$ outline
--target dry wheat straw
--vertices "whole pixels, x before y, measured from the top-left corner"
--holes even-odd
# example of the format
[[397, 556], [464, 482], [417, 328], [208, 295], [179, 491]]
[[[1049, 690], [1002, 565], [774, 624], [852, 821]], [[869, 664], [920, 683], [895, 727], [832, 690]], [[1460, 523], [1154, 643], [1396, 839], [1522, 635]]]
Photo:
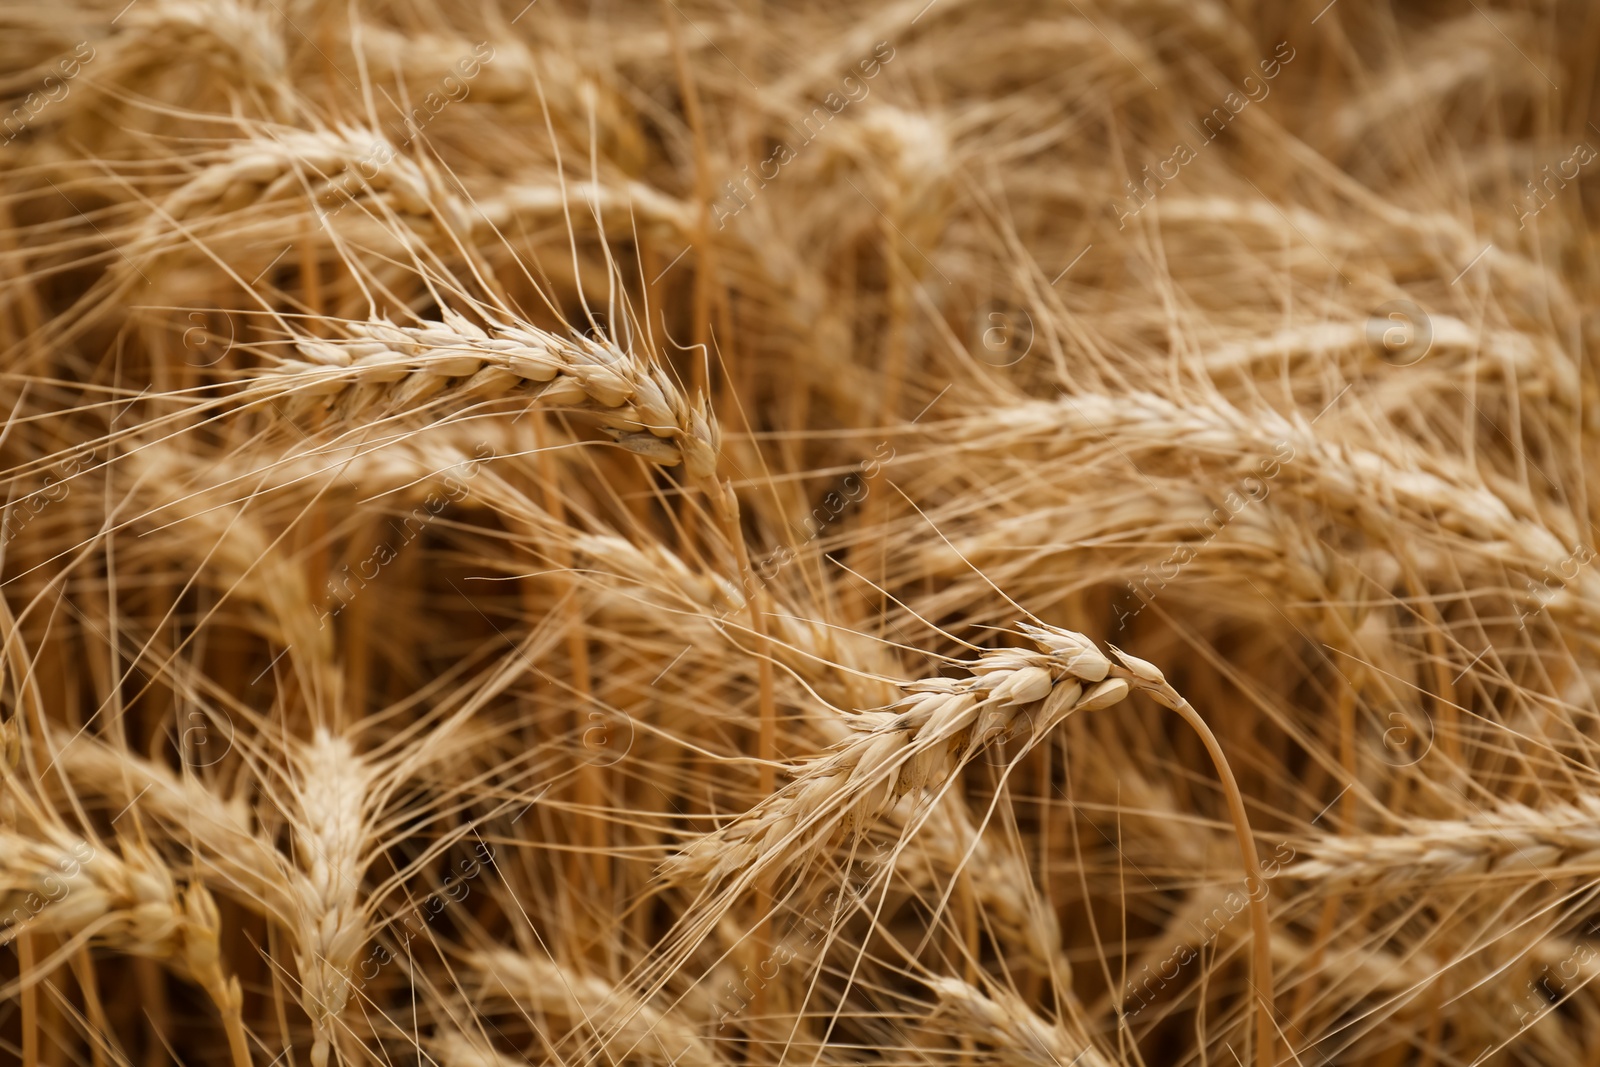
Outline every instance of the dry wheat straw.
[[663, 230], [672, 237], [690, 233], [696, 225], [694, 207], [641, 182], [631, 181], [617, 185], [573, 182], [564, 188], [556, 183], [523, 182], [496, 188], [493, 193], [474, 201], [474, 224], [499, 232], [513, 229], [519, 220], [551, 222], [565, 220], [569, 211], [574, 225], [588, 225], [597, 216], [619, 229], [636, 221], [641, 229]]
[[525, 1067], [526, 1060], [497, 1051], [483, 1039], [474, 1039], [456, 1030], [441, 1030], [428, 1042], [427, 1053], [442, 1067]]
[[[1402, 368], [1411, 372], [1393, 383], [1399, 395], [1416, 399], [1421, 383], [1428, 383], [1453, 398], [1456, 387], [1468, 373], [1490, 387], [1509, 376], [1516, 383], [1516, 395], [1526, 401], [1571, 406], [1582, 393], [1578, 364], [1556, 343], [1536, 333], [1513, 329], [1488, 329], [1445, 314], [1431, 314], [1427, 320], [1428, 348], [1415, 364]], [[1248, 338], [1216, 345], [1202, 355], [1208, 375], [1225, 386], [1232, 378], [1254, 376], [1267, 366], [1306, 365], [1351, 352], [1377, 370], [1382, 357], [1372, 351], [1373, 320], [1346, 323], [1323, 323], [1287, 328], [1265, 336], [1252, 335]], [[1371, 386], [1383, 386], [1384, 379], [1374, 375]]]
[[[1061, 931], [1055, 915], [1034, 887], [1035, 876], [1025, 857], [977, 826], [963, 799], [948, 793], [933, 806], [906, 846], [894, 851], [895, 871], [902, 885], [925, 901], [937, 901], [945, 887], [938, 878], [966, 878], [966, 887], [981, 908], [983, 928], [993, 934], [1005, 948], [1009, 965], [1016, 968], [1027, 966], [1067, 981], [1072, 968], [1060, 951]], [[894, 810], [885, 817], [882, 829], [897, 840], [909, 831], [913, 817]]]
[[344, 125], [326, 131], [271, 127], [250, 138], [232, 143], [214, 160], [160, 202], [165, 215], [175, 222], [191, 222], [285, 198], [300, 204], [308, 193], [313, 200], [342, 201], [345, 186], [337, 182], [342, 176], [352, 179], [349, 189], [359, 192], [372, 191], [387, 197], [393, 209], [402, 214], [427, 218], [441, 203], [441, 191], [416, 162], [398, 152], [379, 133], [356, 126]]
[[[390, 220], [418, 223], [442, 222], [451, 232], [469, 232], [472, 219], [463, 203], [422, 165], [401, 153], [381, 135], [355, 125], [323, 130], [269, 127], [194, 160], [192, 173], [177, 188], [158, 197], [146, 220], [123, 243], [115, 265], [124, 286], [146, 283], [153, 272], [162, 283], [186, 284], [173, 266], [156, 260], [197, 240], [213, 254], [230, 255], [243, 240], [266, 256], [248, 272], [257, 275], [281, 252], [283, 243], [321, 234], [329, 226], [347, 227], [373, 221], [378, 227], [373, 236], [399, 237]], [[188, 284], [205, 286], [214, 279], [208, 274], [192, 278]], [[192, 253], [206, 260], [206, 270], [214, 269], [202, 251]], [[187, 291], [173, 299], [194, 299]], [[305, 221], [308, 209], [316, 221]]]
[[[491, 169], [502, 171], [509, 161], [492, 150], [502, 144], [510, 152], [547, 159], [551, 153], [543, 122], [543, 105], [548, 107], [557, 133], [570, 148], [587, 153], [591, 129], [603, 139], [604, 159], [626, 165], [644, 150], [625, 89], [581, 46], [554, 33], [532, 44], [495, 26], [483, 40], [369, 25], [361, 27], [361, 47], [376, 71], [416, 87], [438, 91], [451, 76], [464, 82], [467, 91], [457, 102], [492, 106], [499, 117], [519, 119], [534, 124], [538, 136], [501, 138], [493, 127], [482, 128], [483, 141], [466, 149]], [[493, 47], [492, 54], [470, 79], [462, 79], [457, 62], [478, 53], [478, 40]]]
[[[1029, 444], [1046, 456], [1107, 449], [1124, 465], [1131, 456], [1142, 466], [1123, 475], [1140, 488], [1094, 523], [1094, 506], [1051, 507], [996, 523], [990, 505], [983, 515], [983, 533], [967, 534], [944, 522], [955, 547], [938, 543], [925, 550], [928, 560], [946, 572], [992, 557], [1007, 546], [1049, 544], [1064, 522], [1087, 524], [1076, 540], [1081, 544], [1162, 528], [1193, 531], [1196, 551], [1203, 553], [1212, 540], [1198, 534], [1222, 526], [1218, 548], [1238, 544], [1271, 551], [1289, 571], [1307, 574], [1303, 586], [1314, 596], [1338, 582], [1321, 562], [1328, 554], [1314, 545], [1305, 551], [1303, 533], [1284, 543], [1301, 522], [1275, 523], [1277, 497], [1287, 494], [1315, 507], [1319, 520], [1350, 526], [1368, 537], [1375, 557], [1390, 556], [1439, 582], [1457, 582], [1467, 559], [1491, 582], [1508, 568], [1541, 578], [1569, 566], [1584, 541], [1571, 516], [1505, 479], [1481, 477], [1446, 459], [1408, 449], [1402, 463], [1368, 449], [1330, 443], [1316, 435], [1302, 415], [1288, 418], [1269, 411], [1248, 415], [1220, 401], [1180, 405], [1151, 394], [1087, 395], [1014, 405], [996, 413], [951, 422], [940, 428], [941, 435], [998, 455]], [[1573, 621], [1589, 619], [1588, 602], [1600, 592], [1600, 579], [1582, 567], [1570, 582], [1539, 593], [1530, 606]], [[1187, 480], [1167, 487], [1171, 500], [1152, 499], [1147, 493], [1160, 461], [1187, 463], [1197, 456], [1214, 458], [1221, 468], [1215, 501]], [[944, 447], [895, 459], [932, 478]], [[1223, 491], [1262, 498], [1262, 503], [1224, 504]], [[1392, 564], [1367, 573], [1400, 575]], [[1410, 532], [1407, 538], [1394, 537], [1397, 522]], [[1095, 481], [1105, 483], [1107, 471], [1094, 470]]]
[[[573, 17], [549, 6], [317, 5], [305, 0], [72, 0], [0, 7], [0, 350], [0, 465], [15, 492], [0, 539], [0, 899], [24, 909], [65, 847], [97, 852], [23, 931], [0, 1031], [25, 1067], [148, 1059], [272, 1061], [501, 1066], [527, 1061], [691, 1063], [1234, 1063], [1254, 1010], [1257, 1058], [1372, 1063], [1600, 1063], [1600, 997], [1583, 950], [1594, 920], [1596, 577], [1583, 565], [1597, 464], [1590, 163], [1570, 177], [1597, 23], [1505, 4], [1465, 13], [1342, 0], [1251, 22], [1221, 0], [1129, 0], [1096, 12], [1042, 12], [1027, 0], [709, 7], [631, 0]], [[1243, 808], [1297, 852], [1249, 920], [1193, 927], [1233, 896], [1210, 783], [1161, 715], [1074, 717], [1027, 759], [994, 746], [1143, 689], [1195, 724], [1222, 780], [1247, 876], [1260, 877]], [[439, 949], [360, 987], [354, 967], [387, 901], [474, 830], [495, 844], [497, 874], [427, 932]], [[455, 507], [330, 626], [319, 610], [329, 558], [357, 558], [407, 504], [444, 486]], [[1052, 628], [1023, 631], [1041, 649], [955, 650], [1023, 612], [1160, 651], [1197, 705], [1216, 710], [1228, 753], [1155, 668]], [[821, 478], [856, 469], [876, 441], [899, 452], [868, 502], [802, 545], [784, 534]], [[1410, 724], [1440, 719], [1423, 763], [1392, 768], [1364, 746], [1376, 692]], [[1422, 363], [1393, 367], [1368, 341], [1384, 303], [1423, 308], [1433, 345]], [[1140, 566], [1191, 548], [1172, 606], [1120, 616]], [[176, 769], [174, 722], [194, 708], [234, 746], [221, 764]], [[1175, 944], [1205, 947], [1141, 1013], [1116, 987]], [[602, 768], [570, 733], [589, 706], [632, 722], [630, 749]], [[985, 365], [990, 310], [1031, 317], [1032, 349], [1011, 367]], [[800, 910], [836, 881], [853, 888], [824, 945], [796, 947]], [[686, 342], [706, 387], [687, 394], [634, 336]], [[680, 465], [725, 522], [707, 525], [637, 458]], [[24, 523], [47, 469], [116, 446]], [[182, 1018], [160, 968], [203, 986], [222, 1018]], [[637, 327], [606, 341], [568, 334], [586, 304]], [[757, 974], [766, 985], [717, 1035], [729, 988]], [[786, 545], [799, 554], [756, 582], [746, 555]], [[588, 412], [560, 428], [523, 415], [536, 405]], [[1295, 1007], [1272, 1015], [1274, 959]], [[578, 448], [598, 423], [622, 448]], [[1300, 58], [1265, 73], [1279, 36]], [[1512, 636], [1507, 605], [1539, 613]], [[100, 1005], [96, 981], [137, 992]], [[1268, 490], [1235, 512], [1247, 478]], [[1198, 157], [1167, 169], [1180, 138]]]
[[[686, 650], [703, 657], [715, 649], [738, 648], [727, 631], [745, 611], [746, 602], [737, 585], [721, 577], [700, 573], [663, 545], [640, 545], [615, 534], [581, 533], [553, 520], [501, 479], [490, 475], [477, 485], [485, 503], [512, 508], [520, 524], [532, 524], [539, 535], [569, 543], [580, 582], [593, 591], [587, 603], [594, 616], [610, 625], [627, 625], [630, 631], [666, 634], [686, 642]], [[963, 868], [982, 874], [973, 878], [975, 892], [1001, 937], [1036, 964], [1047, 969], [1060, 935], [1052, 916], [1029, 891], [1032, 875], [1005, 849], [995, 847], [972, 823], [970, 815], [956, 797], [946, 795], [934, 808], [928, 825], [896, 859], [897, 869], [913, 891], [927, 887], [928, 865], [947, 876]], [[868, 706], [888, 696], [892, 666], [883, 645], [846, 628], [822, 626], [780, 601], [771, 611], [773, 654], [814, 692], [842, 707], [865, 696]], [[839, 743], [850, 734], [847, 718], [830, 714], [806, 719], [828, 745]], [[434, 451], [425, 467], [441, 466], [452, 452]], [[887, 818], [891, 828], [903, 825], [905, 816], [892, 811]]]
[[[290, 67], [281, 21], [271, 12], [244, 0], [155, 0], [117, 19], [118, 35], [113, 40], [113, 64], [167, 64], [174, 52], [211, 59], [221, 69], [246, 75], [252, 84], [280, 96], [288, 96], [284, 81]], [[93, 72], [101, 77], [105, 69]]]
[[1389, 532], [1377, 503], [1396, 509], [1386, 517], [1421, 516], [1438, 527], [1475, 542], [1506, 542], [1522, 561], [1556, 562], [1568, 556], [1579, 534], [1569, 515], [1544, 512], [1531, 496], [1517, 500], [1510, 485], [1493, 493], [1475, 476], [1449, 460], [1408, 449], [1404, 468], [1380, 453], [1319, 439], [1304, 416], [1285, 417], [1270, 410], [1246, 413], [1220, 401], [1180, 404], [1149, 393], [1124, 395], [1069, 395], [1056, 402], [1038, 401], [1012, 406], [992, 415], [941, 427], [966, 445], [982, 449], [1001, 448], [1032, 440], [1056, 452], [1064, 441], [1103, 442], [1105, 436], [1141, 452], [1213, 454], [1232, 463], [1241, 475], [1253, 473], [1253, 468], [1282, 441], [1293, 451], [1278, 464], [1284, 483], [1320, 497], [1328, 514], [1350, 516], [1374, 533]]
[[[1153, 664], [1113, 649], [1120, 663], [1114, 664], [1084, 635], [1048, 625], [1020, 624], [1017, 630], [1038, 647], [1038, 652], [1009, 648], [989, 651], [966, 663], [967, 677], [934, 679], [902, 685], [907, 694], [885, 711], [859, 712], [851, 723], [858, 735], [835, 747], [834, 753], [799, 764], [792, 781], [750, 812], [728, 826], [692, 841], [664, 866], [669, 879], [700, 878], [715, 884], [730, 879], [735, 889], [809, 859], [839, 831], [863, 833], [908, 794], [939, 787], [984, 748], [1031, 725], [1030, 742], [1037, 741], [1072, 713], [1097, 710], [1121, 703], [1135, 688], [1183, 717], [1198, 734], [1223, 781], [1249, 882], [1260, 884], [1260, 870], [1241, 795], [1215, 736]], [[1273, 1044], [1270, 930], [1263, 901], [1252, 892], [1249, 901], [1253, 936], [1257, 1060], [1270, 1064]]]
[[98, 848], [67, 831], [44, 827], [41, 839], [8, 830], [0, 831], [4, 841], [5, 872], [4, 891], [5, 914], [9, 917], [20, 911], [24, 919], [7, 930], [6, 941], [22, 932], [57, 932], [86, 937], [96, 937], [129, 950], [157, 957], [178, 957], [183, 910], [176, 885], [164, 861], [133, 843], [123, 842], [118, 854], [103, 845]]
[[[114, 122], [89, 124], [112, 109], [124, 123], [138, 114], [138, 107], [115, 97], [135, 83], [148, 99], [179, 108], [193, 102], [197, 68], [212, 75], [199, 83], [219, 92], [225, 84], [236, 92], [240, 89], [275, 112], [287, 114], [294, 91], [286, 82], [290, 63], [279, 17], [243, 0], [144, 0], [106, 26], [106, 13], [72, 11], [72, 5], [40, 10], [51, 34], [58, 39], [48, 63], [65, 54], [84, 58], [72, 79], [43, 82], [48, 73], [31, 79], [29, 90], [45, 89], [53, 99], [26, 127], [37, 135], [36, 145], [49, 144], [49, 139], [38, 135], [65, 125], [68, 137], [91, 135], [95, 141], [113, 140], [129, 128]], [[15, 125], [6, 128], [7, 136], [17, 133]]]

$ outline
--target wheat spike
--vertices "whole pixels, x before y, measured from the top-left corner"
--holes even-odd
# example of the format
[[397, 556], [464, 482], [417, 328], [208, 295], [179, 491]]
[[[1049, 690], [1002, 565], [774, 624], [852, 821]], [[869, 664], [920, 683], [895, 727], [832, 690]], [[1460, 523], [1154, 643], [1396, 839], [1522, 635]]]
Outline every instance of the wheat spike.
[[885, 710], [855, 712], [848, 721], [853, 733], [830, 753], [794, 767], [790, 784], [743, 818], [686, 846], [665, 868], [670, 877], [699, 877], [715, 882], [735, 873], [802, 862], [830, 841], [836, 830], [863, 830], [876, 822], [904, 796], [936, 788], [983, 748], [1031, 723], [1033, 736], [1042, 735], [1072, 712], [1096, 710], [1121, 702], [1135, 685], [1162, 700], [1179, 700], [1162, 681], [1146, 679], [1113, 664], [1088, 639], [1065, 629], [1024, 624], [1019, 630], [1038, 646], [1038, 651], [1007, 648], [986, 652], [967, 664], [968, 676], [958, 679], [933, 679], [901, 685], [903, 695]]
[[370, 936], [360, 894], [370, 824], [367, 807], [373, 775], [350, 741], [319, 728], [303, 757], [295, 792], [298, 804], [297, 849], [305, 877], [299, 886], [296, 962], [301, 976], [301, 999], [316, 1031], [311, 1060], [316, 1067], [326, 1067], [341, 1017], [349, 1004], [355, 956]]
[[696, 1030], [672, 1014], [638, 1002], [602, 978], [565, 967], [530, 954], [507, 949], [472, 955], [466, 963], [478, 974], [483, 996], [506, 995], [526, 1009], [563, 1018], [577, 1035], [586, 1055], [685, 1067], [713, 1067], [722, 1062]]
[[983, 1059], [990, 1062], [1036, 1064], [1042, 1067], [1062, 1067], [1073, 1063], [1103, 1067], [1112, 1063], [1096, 1049], [1081, 1029], [1066, 1022], [1052, 1023], [1036, 1014], [1020, 997], [1008, 990], [998, 988], [991, 996], [957, 977], [941, 976], [930, 980], [929, 984], [937, 998], [937, 1006], [931, 1020], [943, 1020], [959, 1027], [958, 1033], [988, 1045], [993, 1050]]
[[692, 405], [662, 370], [608, 342], [576, 336], [566, 339], [527, 324], [497, 324], [486, 330], [453, 313], [440, 324], [405, 327], [382, 321], [337, 323], [348, 336], [332, 340], [304, 338], [295, 344], [303, 360], [281, 360], [266, 381], [274, 394], [322, 398], [345, 418], [359, 418], [384, 409], [406, 411], [453, 384], [465, 397], [494, 397], [522, 390], [543, 405], [584, 408], [597, 414], [601, 426], [624, 448], [663, 465], [683, 464], [691, 480], [704, 483], [715, 478], [720, 434], [705, 405]]
[[1590, 876], [1600, 862], [1600, 797], [1586, 795], [1571, 803], [1536, 807], [1520, 804], [1504, 804], [1455, 819], [1408, 819], [1399, 833], [1379, 834], [1320, 835], [1302, 842], [1300, 859], [1284, 872], [1294, 877], [1354, 886], [1391, 886], [1455, 880], [1581, 878]]

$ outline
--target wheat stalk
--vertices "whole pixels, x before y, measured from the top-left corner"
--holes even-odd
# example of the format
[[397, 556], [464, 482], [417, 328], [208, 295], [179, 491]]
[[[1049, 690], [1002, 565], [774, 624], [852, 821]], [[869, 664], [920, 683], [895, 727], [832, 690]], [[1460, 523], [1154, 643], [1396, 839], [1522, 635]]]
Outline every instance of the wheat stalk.
[[1053, 452], [1067, 442], [1101, 443], [1108, 434], [1123, 447], [1170, 455], [1192, 452], [1222, 456], [1242, 476], [1252, 474], [1263, 457], [1271, 458], [1280, 442], [1287, 446], [1268, 481], [1323, 499], [1332, 515], [1346, 514], [1376, 535], [1380, 516], [1372, 501], [1383, 501], [1393, 509], [1390, 516], [1425, 515], [1431, 525], [1487, 547], [1504, 541], [1523, 565], [1558, 562], [1570, 554], [1579, 534], [1569, 518], [1558, 513], [1547, 514], [1530, 495], [1518, 500], [1511, 485], [1492, 490], [1448, 460], [1409, 451], [1404, 468], [1379, 453], [1320, 439], [1303, 416], [1287, 417], [1271, 411], [1244, 412], [1223, 402], [1179, 404], [1152, 393], [1112, 396], [1100, 394], [1069, 395], [1056, 402], [1030, 402], [1008, 407], [1004, 412], [938, 427], [970, 447], [998, 449], [1026, 442], [1049, 443]]
[[496, 189], [493, 194], [475, 201], [474, 224], [494, 232], [509, 230], [519, 219], [548, 220], [564, 219], [570, 210], [574, 225], [596, 219], [612, 219], [619, 230], [631, 220], [676, 235], [689, 233], [696, 224], [691, 206], [642, 182], [632, 181], [617, 185], [576, 182], [564, 188], [556, 183], [525, 182]]
[[350, 188], [363, 192], [370, 190], [385, 197], [396, 212], [406, 215], [428, 218], [441, 209], [453, 210], [452, 222], [465, 223], [461, 209], [415, 161], [398, 153], [383, 135], [352, 124], [322, 130], [269, 127], [251, 137], [233, 142], [160, 202], [162, 216], [151, 225], [193, 222], [271, 201], [313, 199], [342, 191], [336, 180], [345, 176], [354, 180]]
[[1062, 933], [1054, 913], [1040, 897], [1034, 885], [1034, 875], [1025, 859], [977, 827], [961, 798], [948, 793], [920, 820], [894, 809], [884, 818], [883, 830], [897, 841], [916, 828], [906, 847], [893, 851], [896, 877], [909, 891], [926, 899], [937, 899], [943, 891], [937, 876], [965, 878], [976, 903], [982, 908], [984, 927], [1005, 946], [1011, 966], [1031, 966], [1044, 975], [1054, 973], [1064, 980], [1071, 976], [1071, 966], [1058, 950]]
[[[662, 545], [639, 545], [616, 534], [578, 532], [557, 523], [500, 478], [489, 476], [480, 484], [480, 498], [505, 509], [542, 536], [569, 542], [583, 583], [596, 591], [589, 603], [596, 617], [614, 626], [625, 620], [646, 633], [664, 632], [687, 643], [686, 650], [705, 656], [711, 649], [731, 646], [727, 628], [744, 613], [748, 602], [738, 586], [723, 577], [701, 573]], [[1059, 937], [1052, 917], [1027, 890], [1032, 881], [1025, 864], [1018, 866], [1008, 850], [998, 849], [972, 825], [971, 817], [955, 797], [946, 796], [935, 806], [928, 829], [897, 855], [897, 868], [913, 889], [927, 884], [928, 864], [947, 874], [965, 868], [986, 873], [973, 879], [975, 892], [1004, 937], [1046, 970]], [[801, 610], [778, 601], [769, 613], [773, 626], [772, 653], [813, 691], [838, 701], [887, 690], [891, 667], [879, 642], [865, 640], [851, 630], [812, 624]], [[839, 743], [850, 734], [848, 719], [831, 714], [807, 719], [827, 744]], [[889, 815], [891, 826], [904, 823], [896, 812]], [[444, 460], [446, 453], [435, 453], [429, 467]]]
[[[987, 746], [1031, 724], [1030, 746], [1073, 713], [1116, 706], [1136, 689], [1183, 717], [1198, 733], [1223, 781], [1249, 880], [1260, 883], [1260, 868], [1240, 793], [1218, 743], [1199, 716], [1153, 664], [1113, 649], [1120, 663], [1113, 664], [1088, 638], [1072, 631], [1043, 624], [1020, 624], [1018, 629], [1039, 651], [1010, 648], [986, 651], [964, 665], [969, 674], [959, 679], [933, 679], [902, 685], [906, 695], [883, 711], [857, 713], [850, 724], [858, 732], [827, 755], [799, 764], [790, 783], [738, 820], [690, 842], [663, 867], [668, 880], [698, 879], [742, 889], [757, 878], [809, 860], [840, 831], [864, 833], [905, 795], [937, 788]], [[1257, 1062], [1270, 1063], [1273, 1042], [1269, 926], [1263, 900], [1250, 893], [1257, 995]]]

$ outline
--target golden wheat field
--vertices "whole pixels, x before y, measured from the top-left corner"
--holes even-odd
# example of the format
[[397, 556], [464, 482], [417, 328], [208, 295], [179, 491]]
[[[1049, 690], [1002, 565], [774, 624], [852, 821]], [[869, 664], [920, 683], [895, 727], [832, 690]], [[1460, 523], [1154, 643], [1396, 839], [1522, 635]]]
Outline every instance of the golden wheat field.
[[1600, 4], [1563, 0], [54, 0], [0, 0], [0, 1064], [24, 1067], [415, 1067], [1036, 1064], [1054, 1067], [1287, 1067], [1600, 1063], [1600, 587], [1589, 458], [1599, 459]]

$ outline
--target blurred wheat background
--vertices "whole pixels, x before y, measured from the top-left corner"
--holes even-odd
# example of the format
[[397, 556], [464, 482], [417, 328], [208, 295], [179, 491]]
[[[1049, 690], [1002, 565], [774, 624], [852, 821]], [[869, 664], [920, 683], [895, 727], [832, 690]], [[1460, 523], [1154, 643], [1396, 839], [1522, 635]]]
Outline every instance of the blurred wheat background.
[[28, 1067], [877, 1064], [1209, 1065], [1600, 1064], [1600, 598], [1588, 488], [1596, 447], [1598, 6], [1569, 0], [1033, 0], [608, 0], [6, 0], [0, 16], [0, 1062]]

